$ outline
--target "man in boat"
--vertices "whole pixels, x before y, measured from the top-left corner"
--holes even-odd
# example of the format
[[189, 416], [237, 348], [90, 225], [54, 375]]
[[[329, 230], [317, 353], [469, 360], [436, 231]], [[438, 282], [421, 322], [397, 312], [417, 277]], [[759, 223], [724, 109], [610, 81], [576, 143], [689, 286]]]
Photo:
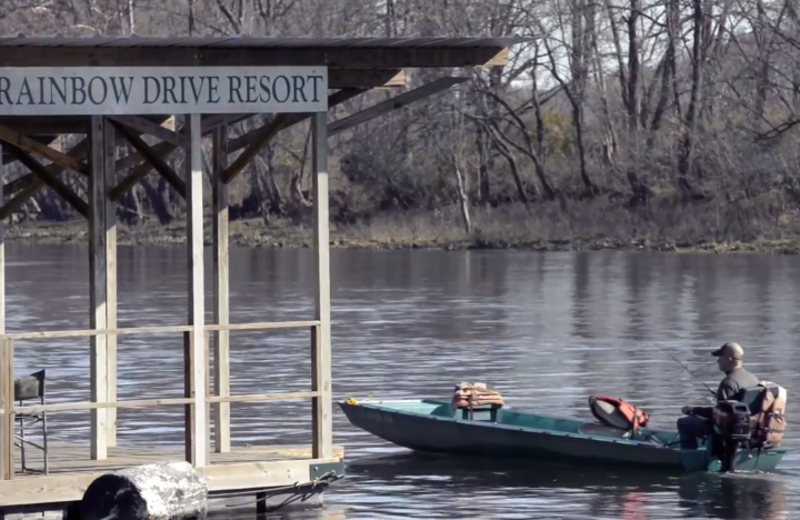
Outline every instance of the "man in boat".
[[[730, 400], [740, 400], [745, 389], [758, 385], [760, 381], [757, 377], [743, 367], [743, 349], [737, 342], [727, 342], [711, 354], [717, 358], [717, 364], [720, 370], [726, 374], [719, 385], [716, 394], [717, 401]], [[685, 416], [677, 420], [677, 427], [681, 440], [681, 447], [687, 449], [698, 449], [698, 439], [710, 435], [712, 431], [711, 418], [712, 420], [713, 407], [696, 407], [687, 405], [682, 408], [682, 412]]]

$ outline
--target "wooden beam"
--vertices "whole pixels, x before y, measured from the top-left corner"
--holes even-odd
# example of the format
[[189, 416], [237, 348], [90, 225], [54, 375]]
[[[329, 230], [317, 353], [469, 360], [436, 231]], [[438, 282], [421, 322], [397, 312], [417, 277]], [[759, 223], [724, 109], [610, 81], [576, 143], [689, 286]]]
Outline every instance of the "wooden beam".
[[329, 241], [328, 149], [328, 133], [327, 112], [315, 113], [312, 120], [313, 150], [313, 215], [314, 229], [315, 287], [314, 296], [315, 318], [320, 324], [313, 328], [311, 353], [312, 357], [312, 391], [317, 391], [321, 395], [312, 399], [312, 425], [313, 435], [312, 458], [327, 458], [332, 456], [333, 437], [332, 430], [331, 357], [330, 264]]
[[[311, 114], [294, 113], [292, 114], [278, 114], [266, 125], [234, 140], [228, 146], [227, 151], [231, 153], [245, 146], [247, 147], [227, 169], [222, 173], [222, 180], [228, 185], [246, 166], [261, 149], [282, 130], [309, 118]], [[333, 135], [346, 129], [445, 90], [456, 84], [464, 82], [469, 78], [450, 77], [443, 78], [385, 101], [377, 104], [370, 108], [330, 124], [328, 134]], [[329, 108], [338, 104], [363, 92], [362, 90], [348, 89], [332, 94], [329, 99]]]
[[159, 174], [163, 176], [182, 198], [186, 199], [186, 184], [164, 160], [157, 154], [152, 151], [151, 147], [144, 142], [136, 133], [115, 121], [111, 120], [111, 122], [115, 127], [125, 138], [146, 160]]
[[4, 116], [0, 118], [0, 124], [12, 128], [21, 133], [30, 136], [36, 136], [49, 137], [51, 140], [59, 135], [66, 134], [85, 134], [89, 132], [90, 126], [90, 117], [86, 116], [61, 116], [57, 117], [47, 116]]
[[[122, 197], [126, 192], [142, 179], [148, 175], [152, 167], [151, 163], [146, 161], [142, 164], [138, 164], [144, 157], [137, 152], [124, 157], [117, 162], [117, 169], [122, 170], [134, 165], [138, 165], [135, 170], [128, 175], [111, 190], [111, 199], [115, 201]], [[234, 115], [223, 114], [204, 118], [202, 123], [203, 135], [222, 125], [232, 124], [248, 118], [253, 114], [232, 114]], [[162, 142], [151, 147], [154, 155], [163, 161], [178, 147], [172, 143], [166, 142]]]
[[188, 144], [185, 140], [185, 137], [156, 123], [142, 117], [136, 116], [113, 116], [106, 116], [106, 117], [129, 128], [137, 131], [143, 134], [149, 134], [163, 141], [172, 143], [179, 147], [188, 148]]
[[102, 66], [128, 67], [225, 66], [324, 66], [332, 68], [359, 69], [486, 67], [505, 66], [509, 58], [508, 48], [502, 45], [492, 47], [440, 46], [430, 45], [423, 47], [341, 47], [247, 48], [225, 48], [178, 46], [163, 46], [153, 47], [139, 46], [86, 48], [65, 46], [19, 46], [0, 54], [0, 67], [51, 67]]
[[204, 311], [204, 242], [203, 219], [203, 171], [201, 114], [192, 114], [184, 117], [184, 132], [191, 144], [190, 152], [185, 162], [187, 194], [187, 247], [188, 269], [188, 301], [189, 307], [188, 324], [193, 326], [191, 333], [191, 362], [190, 367], [194, 397], [193, 413], [194, 419], [190, 435], [193, 442], [189, 446], [192, 464], [196, 467], [203, 467], [207, 465], [206, 449], [208, 445], [206, 403], [207, 385], [203, 384], [205, 380], [205, 371], [208, 361], [205, 356]]
[[339, 69], [333, 68], [328, 70], [328, 89], [340, 89], [359, 88], [363, 89], [382, 88], [391, 88], [404, 87], [406, 79], [404, 69]]
[[[228, 142], [227, 149], [227, 153], [233, 153], [244, 148], [254, 142], [259, 135], [270, 123], [263, 126]], [[328, 105], [329, 109], [341, 104], [367, 91], [367, 89], [343, 89], [330, 95], [328, 99]], [[281, 131], [310, 118], [312, 114], [308, 113], [295, 113], [286, 118], [278, 131]]]
[[[227, 163], [226, 147], [228, 130], [226, 125], [215, 130], [213, 145], [212, 211], [213, 225], [213, 243], [214, 293], [214, 322], [223, 325], [229, 324], [229, 207], [228, 187], [221, 179], [221, 174]], [[230, 396], [230, 360], [229, 331], [221, 330], [216, 333], [214, 352], [214, 395], [219, 396]], [[230, 403], [218, 403], [213, 405], [215, 430], [215, 452], [224, 453], [231, 451], [230, 432]]]
[[56, 150], [34, 139], [28, 137], [3, 125], [0, 125], [0, 140], [16, 146], [26, 151], [39, 154], [51, 161], [64, 167], [88, 176], [88, 168], [72, 157]]
[[376, 118], [389, 112], [403, 107], [415, 102], [446, 90], [457, 84], [465, 82], [469, 78], [457, 77], [445, 77], [402, 94], [344, 118], [334, 122], [330, 123], [328, 131], [329, 136], [333, 135], [350, 128]]
[[26, 152], [11, 144], [5, 144], [8, 151], [13, 155], [27, 168], [66, 201], [85, 218], [89, 219], [89, 205], [58, 177], [52, 174], [37, 160]]
[[[15, 179], [4, 184], [4, 192], [7, 199], [9, 197], [18, 191], [24, 188], [29, 186], [37, 177], [34, 175], [29, 173], [21, 176]], [[15, 159], [11, 159], [9, 162], [17, 160]], [[0, 148], [2, 148], [2, 144], [0, 142]]]
[[[45, 185], [42, 181], [34, 186], [30, 184], [37, 178], [32, 174], [28, 174], [14, 180], [12, 185], [8, 185], [11, 194], [18, 190], [25, 188], [29, 188], [27, 197], [29, 198], [39, 189]], [[78, 150], [84, 150], [78, 146], [85, 146], [86, 150], [84, 153], [75, 155], [75, 159], [82, 160], [88, 152], [89, 140], [87, 137], [74, 147]], [[40, 137], [33, 138], [43, 142], [50, 142], [50, 140]], [[163, 121], [167, 116], [159, 116], [154, 121]], [[117, 143], [124, 139], [120, 135], [117, 139]], [[117, 168], [120, 168], [119, 165], [124, 159], [118, 162]], [[138, 154], [137, 155], [139, 161], [143, 160]], [[87, 171], [90, 166], [86, 165]], [[17, 205], [12, 211], [17, 209]], [[24, 203], [27, 198], [21, 202]], [[61, 173], [62, 169], [57, 172]]]
[[[134, 151], [116, 161], [116, 170], [119, 171], [125, 170], [131, 167], [146, 167], [146, 171], [145, 176], [152, 168], [152, 166], [143, 155], [136, 151]], [[129, 175], [119, 182], [111, 192], [112, 199], [116, 200], [121, 196], [137, 182], [127, 181]], [[164, 160], [163, 153], [167, 150], [173, 151], [179, 147], [171, 143], [162, 141], [149, 147], [153, 154]]]
[[[26, 202], [41, 188], [45, 186], [45, 182], [33, 174], [29, 174], [34, 178], [30, 183], [22, 189], [0, 208], [0, 219], [8, 218], [13, 212], [17, 210]], [[85, 138], [73, 147], [66, 155], [76, 160], [82, 158], [89, 153], [91, 142], [90, 138]], [[46, 167], [47, 171], [54, 175], [58, 175], [63, 172], [66, 168], [58, 164], [51, 164]]]
[[[93, 116], [91, 132], [91, 173], [89, 177], [89, 201], [90, 205], [89, 224], [89, 256], [90, 292], [90, 328], [95, 329], [107, 329], [107, 292], [106, 225], [106, 180], [105, 169], [107, 164], [104, 125], [108, 123], [100, 116]], [[102, 402], [107, 398], [108, 392], [107, 355], [107, 335], [95, 335], [90, 338], [90, 393], [92, 402]], [[107, 458], [107, 409], [92, 409], [91, 414], [91, 459], [96, 460], [103, 460]]]
[[[48, 146], [51, 146], [55, 144], [59, 138], [59, 136], [51, 135], [31, 135], [31, 139], [36, 140]], [[16, 158], [10, 154], [6, 151], [1, 154], [3, 164], [10, 164], [16, 162]], [[10, 127], [17, 128], [17, 131], [23, 131], [18, 128], [11, 125], [5, 125]], [[56, 120], [59, 118], [54, 118], [52, 119]], [[22, 132], [28, 134], [30, 132]]]
[[223, 183], [228, 183], [245, 168], [248, 164], [260, 151], [286, 124], [294, 122], [301, 119], [303, 115], [281, 113], [276, 115], [269, 123], [259, 129], [248, 147], [237, 157], [235, 161], [222, 172], [221, 179]]

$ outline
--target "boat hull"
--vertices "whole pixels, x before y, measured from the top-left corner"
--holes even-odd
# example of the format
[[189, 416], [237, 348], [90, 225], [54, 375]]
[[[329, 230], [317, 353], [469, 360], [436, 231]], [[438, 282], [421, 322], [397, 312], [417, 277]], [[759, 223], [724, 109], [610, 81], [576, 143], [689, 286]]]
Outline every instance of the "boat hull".
[[[715, 462], [706, 449], [686, 450], [653, 442], [640, 441], [612, 437], [622, 431], [603, 432], [593, 435], [572, 431], [568, 428], [547, 430], [523, 426], [517, 416], [524, 415], [535, 420], [566, 421], [571, 425], [581, 422], [573, 419], [547, 418], [539, 415], [515, 413], [507, 422], [463, 419], [457, 416], [432, 413], [421, 413], [413, 409], [399, 409], [390, 402], [357, 404], [344, 402], [339, 406], [353, 425], [391, 443], [416, 451], [464, 456], [493, 457], [574, 461], [584, 464], [610, 464], [652, 469], [696, 472], [714, 469]], [[768, 471], [776, 468], [786, 450], [776, 449], [759, 453], [739, 452], [735, 466], [736, 470], [757, 470]], [[433, 401], [417, 401], [438, 406], [440, 411], [444, 403]], [[662, 439], [670, 432], [659, 432]]]

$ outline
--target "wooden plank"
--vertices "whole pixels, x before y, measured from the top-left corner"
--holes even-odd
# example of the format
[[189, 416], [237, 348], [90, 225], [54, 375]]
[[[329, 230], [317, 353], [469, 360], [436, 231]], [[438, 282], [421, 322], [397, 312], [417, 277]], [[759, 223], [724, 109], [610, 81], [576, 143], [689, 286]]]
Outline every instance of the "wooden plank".
[[41, 155], [54, 163], [77, 172], [88, 175], [88, 168], [72, 157], [56, 150], [36, 140], [30, 138], [5, 126], [0, 125], [0, 140], [16, 146], [24, 150]]
[[[213, 227], [212, 234], [213, 238], [214, 300], [214, 322], [221, 325], [229, 325], [229, 201], [227, 185], [221, 181], [221, 174], [227, 163], [227, 154], [225, 150], [227, 145], [228, 127], [223, 125], [214, 132], [213, 152], [212, 207]], [[229, 331], [220, 329], [215, 335], [214, 350], [214, 395], [221, 397], [230, 396], [230, 354]], [[230, 452], [230, 404], [218, 401], [213, 408], [215, 431], [215, 451], [221, 453]]]
[[248, 402], [261, 402], [283, 400], [290, 400], [314, 398], [319, 396], [320, 392], [315, 391], [295, 392], [283, 394], [265, 395], [258, 394], [246, 395], [234, 395], [207, 397], [207, 402], [212, 403]]
[[[102, 116], [92, 117], [91, 140], [91, 173], [89, 177], [89, 262], [90, 284], [90, 328], [95, 329], [107, 329], [107, 285], [106, 230], [106, 168], [105, 122]], [[92, 402], [103, 402], [108, 396], [107, 335], [92, 335], [90, 339], [90, 393]], [[91, 409], [91, 458], [101, 460], [107, 458], [107, 409]]]
[[[49, 475], [25, 475], [13, 480], [0, 481], [0, 507], [21, 505], [52, 504], [79, 501], [92, 481], [110, 471], [132, 466], [168, 460], [180, 460], [180, 454], [176, 451], [163, 450], [135, 456], [96, 462], [94, 466], [86, 466], [80, 463], [74, 464], [75, 471], [59, 471]], [[315, 465], [340, 462], [343, 454], [327, 459], [294, 459], [274, 460], [274, 456], [268, 455], [266, 461], [254, 450], [238, 450], [230, 460], [221, 460], [198, 470], [208, 479], [209, 491], [212, 495], [243, 489], [290, 486], [309, 481], [310, 468]]]
[[[107, 402], [74, 402], [55, 404], [17, 406], [12, 408], [16, 412], [38, 413], [43, 411], [50, 412], [62, 412], [66, 411], [114, 409], [134, 409], [154, 407], [193, 404], [192, 389], [187, 385], [184, 398], [165, 398], [141, 400], [130, 400]], [[313, 391], [309, 392], [297, 392], [281, 394], [269, 394], [231, 395], [215, 397], [206, 397], [207, 403], [258, 402], [304, 399], [317, 397], [320, 393]], [[190, 359], [188, 365], [192, 364]]]
[[171, 143], [179, 147], [188, 148], [188, 143], [183, 135], [168, 129], [161, 125], [139, 116], [128, 115], [124, 116], [110, 115], [106, 118], [110, 119], [142, 134], [148, 134], [158, 138], [165, 142]]
[[36, 405], [30, 405], [23, 407], [16, 407], [15, 410], [33, 413], [45, 411], [50, 412], [58, 412], [84, 410], [102, 410], [118, 408], [127, 409], [131, 409], [177, 405], [185, 405], [193, 402], [191, 398], [162, 398], [158, 399], [138, 400], [129, 400], [110, 402], [97, 401], [95, 402], [73, 402], [56, 404]]
[[434, 95], [448, 89], [457, 84], [465, 82], [469, 78], [455, 77], [446, 77], [437, 80], [377, 104], [366, 109], [334, 122], [329, 125], [329, 136], [333, 135], [350, 128], [376, 118], [389, 112], [403, 107], [409, 104]]
[[315, 274], [314, 306], [315, 310], [315, 318], [321, 324], [313, 328], [312, 349], [312, 391], [319, 392], [319, 396], [312, 400], [313, 448], [315, 458], [327, 458], [331, 456], [333, 443], [332, 425], [331, 358], [330, 271], [329, 234], [328, 154], [328, 133], [327, 112], [314, 114], [312, 121], [313, 149], [313, 205]]
[[340, 462], [337, 458], [331, 457], [327, 458], [317, 458], [306, 460], [292, 460], [261, 462], [246, 462], [226, 464], [214, 464], [201, 469], [201, 473], [207, 478], [209, 493], [247, 489], [251, 489], [281, 486], [291, 486], [297, 483], [304, 483], [309, 481], [309, 468], [314, 465], [326, 464]]
[[39, 161], [23, 150], [13, 145], [7, 143], [5, 147], [8, 149], [9, 153], [17, 159], [37, 177], [41, 179], [48, 186], [52, 189], [62, 198], [66, 201], [86, 219], [89, 215], [89, 208], [88, 203], [81, 198], [68, 186], [60, 179], [56, 176], [50, 173]]
[[[7, 336], [17, 340], [28, 339], [62, 338], [75, 337], [90, 337], [94, 335], [130, 335], [161, 334], [187, 332], [192, 330], [192, 326], [188, 325], [178, 326], [140, 327], [109, 329], [100, 331], [88, 330], [48, 331], [18, 333], [11, 333]], [[249, 323], [223, 325], [209, 324], [204, 327], [206, 331], [227, 330], [238, 330], [245, 331], [307, 328], [318, 324], [318, 320], [305, 320], [303, 321], [281, 322]]]
[[[116, 171], [115, 166], [117, 147], [117, 138], [114, 126], [108, 123], [107, 118], [104, 122], [104, 174], [105, 180], [103, 193], [105, 213], [104, 219], [105, 231], [106, 279], [106, 329], [116, 329], [117, 325], [118, 302], [117, 295], [117, 203], [109, 198], [109, 189], [116, 184]], [[112, 333], [106, 336], [107, 355], [106, 359], [107, 391], [106, 402], [117, 402], [117, 335]], [[108, 408], [106, 412], [106, 426], [107, 430], [106, 437], [107, 446], [111, 447], [116, 446], [117, 426], [117, 413], [116, 408]]]
[[183, 46], [150, 48], [146, 47], [94, 47], [90, 49], [64, 46], [50, 47], [21, 46], [0, 55], [0, 67], [33, 67], [46, 66], [67, 67], [88, 66], [143, 67], [170, 66], [321, 66], [359, 69], [424, 68], [485, 67], [506, 66], [509, 56], [507, 47], [500, 45], [496, 47], [438, 47], [434, 46], [416, 47], [312, 47], [284, 49], [191, 47]]
[[[133, 445], [109, 448], [107, 459], [102, 461], [92, 460], [88, 457], [89, 445], [83, 442], [75, 441], [71, 442], [51, 439], [49, 443], [49, 457], [52, 473], [74, 472], [101, 469], [112, 467], [124, 467], [150, 461], [165, 460], [183, 460], [183, 453], [181, 449], [163, 445], [147, 447]], [[229, 453], [210, 453], [210, 460], [213, 464], [233, 462], [295, 460], [311, 459], [313, 452], [311, 445], [254, 445], [234, 446]], [[39, 450], [30, 450], [26, 455], [26, 463], [29, 459], [34, 467], [43, 462], [43, 452]], [[22, 473], [20, 457], [15, 456], [17, 478], [21, 479], [40, 478], [44, 476], [33, 473]], [[342, 458], [344, 451], [342, 446], [334, 446], [334, 457]], [[20, 451], [19, 445], [15, 445], [15, 454], [19, 455]]]
[[204, 350], [204, 263], [203, 200], [203, 188], [202, 131], [200, 114], [190, 114], [184, 122], [184, 128], [191, 143], [189, 155], [186, 160], [187, 242], [188, 274], [188, 324], [193, 326], [191, 337], [191, 378], [193, 382], [195, 420], [192, 429], [193, 438], [192, 449], [192, 464], [197, 467], [202, 467], [207, 465], [206, 455], [207, 431], [205, 415], [207, 386], [202, 384], [207, 363]]

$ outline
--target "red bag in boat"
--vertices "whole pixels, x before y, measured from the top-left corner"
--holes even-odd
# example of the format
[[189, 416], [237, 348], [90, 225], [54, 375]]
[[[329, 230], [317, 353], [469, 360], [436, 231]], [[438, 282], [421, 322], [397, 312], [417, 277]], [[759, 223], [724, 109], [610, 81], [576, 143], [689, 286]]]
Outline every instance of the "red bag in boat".
[[640, 427], [646, 426], [649, 420], [649, 414], [630, 403], [626, 402], [621, 399], [603, 396], [590, 396], [588, 400], [590, 410], [595, 418], [602, 423], [615, 428], [623, 429], [629, 431], [635, 431]]

